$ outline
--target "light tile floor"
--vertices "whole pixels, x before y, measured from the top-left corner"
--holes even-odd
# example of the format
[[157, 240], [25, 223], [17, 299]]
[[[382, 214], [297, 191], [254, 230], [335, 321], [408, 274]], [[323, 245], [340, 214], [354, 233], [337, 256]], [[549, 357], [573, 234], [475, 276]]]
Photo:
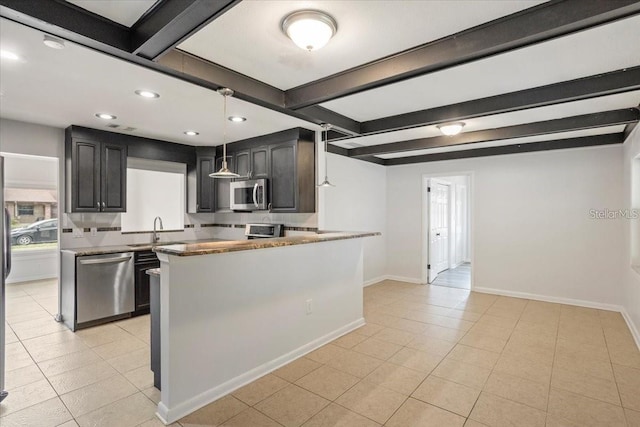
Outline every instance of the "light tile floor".
[[[620, 313], [476, 293], [465, 290], [386, 281], [364, 289], [366, 325], [183, 418], [177, 425], [194, 426], [386, 426], [640, 426], [640, 354]], [[55, 309], [49, 300], [56, 283], [36, 282], [8, 288], [7, 381], [12, 400], [0, 407], [0, 425], [85, 426], [160, 426], [153, 414], [160, 394], [153, 386], [149, 368], [148, 315], [72, 334], [50, 319]]]
[[432, 285], [465, 289], [469, 290], [471, 281], [471, 263], [464, 263], [452, 269], [448, 269], [440, 273], [432, 283]]

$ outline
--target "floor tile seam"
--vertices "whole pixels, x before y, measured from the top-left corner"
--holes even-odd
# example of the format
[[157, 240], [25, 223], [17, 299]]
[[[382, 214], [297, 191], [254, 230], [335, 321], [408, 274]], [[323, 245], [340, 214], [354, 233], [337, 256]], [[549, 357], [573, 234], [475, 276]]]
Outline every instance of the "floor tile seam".
[[[133, 393], [127, 394], [127, 395], [109, 403], [104, 404], [91, 410], [92, 411], [85, 412], [76, 416], [70, 411], [69, 411], [76, 420], [82, 417], [99, 410], [109, 405], [120, 401], [129, 398], [137, 393], [141, 393], [134, 385], [133, 387], [137, 389]], [[73, 392], [69, 392], [62, 395], [58, 395], [63, 402], [62, 396], [66, 395]], [[84, 388], [98, 383], [95, 383], [88, 386], [82, 387]], [[81, 388], [74, 391], [74, 392], [82, 389]]]
[[[412, 393], [409, 397], [420, 401], [439, 408], [446, 411], [461, 417], [465, 418], [465, 420], [469, 417], [479, 397], [483, 390], [463, 384], [461, 384], [451, 380], [439, 377], [435, 377], [445, 381], [446, 381], [472, 389], [478, 391], [478, 396], [476, 397], [468, 415], [464, 416], [454, 412], [450, 410], [440, 406], [438, 404], [430, 402], [423, 400], [418, 397], [413, 395], [417, 389]], [[420, 385], [429, 377], [427, 377]]]
[[[272, 397], [279, 392], [283, 390], [287, 387], [291, 385], [301, 388], [305, 391], [330, 403], [328, 403], [306, 420], [302, 423], [306, 423], [313, 417], [333, 403], [335, 403], [335, 400], [331, 400], [324, 397], [295, 383], [289, 383], [288, 385], [271, 394], [253, 405], [249, 405], [240, 399], [232, 395], [233, 391], [224, 396], [231, 396], [249, 407], [244, 409], [252, 408], [259, 412], [263, 415], [281, 425], [281, 423], [274, 419], [264, 412], [256, 406]], [[225, 423], [234, 417], [239, 414], [237, 414], [232, 417], [222, 422], [220, 425]], [[359, 383], [359, 382], [352, 386], [349, 390]]]

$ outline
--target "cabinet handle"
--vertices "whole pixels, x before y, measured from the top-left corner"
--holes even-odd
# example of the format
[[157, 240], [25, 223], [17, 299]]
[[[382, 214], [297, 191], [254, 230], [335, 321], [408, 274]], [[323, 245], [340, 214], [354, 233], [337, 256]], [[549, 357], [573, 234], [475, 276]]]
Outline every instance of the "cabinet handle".
[[102, 202], [102, 210], [106, 209], [105, 208], [105, 202]]
[[96, 205], [97, 209], [100, 210], [100, 202], [97, 202]]
[[271, 212], [272, 210], [272, 203], [268, 203], [268, 211]]

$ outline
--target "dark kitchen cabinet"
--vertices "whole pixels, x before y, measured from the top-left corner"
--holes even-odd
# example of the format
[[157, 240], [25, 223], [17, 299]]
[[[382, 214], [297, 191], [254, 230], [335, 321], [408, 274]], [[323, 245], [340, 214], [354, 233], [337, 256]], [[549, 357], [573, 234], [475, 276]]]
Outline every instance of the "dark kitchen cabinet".
[[74, 135], [71, 130], [67, 129], [65, 145], [65, 157], [67, 168], [67, 212], [126, 212], [126, 191], [127, 145], [112, 141], [104, 142], [95, 139]]
[[135, 271], [135, 308], [134, 315], [148, 314], [150, 309], [150, 277], [147, 273], [148, 270], [160, 267], [160, 263], [153, 251], [141, 251], [135, 253], [134, 269]]
[[[230, 212], [231, 210], [230, 185], [231, 179], [222, 178], [220, 179], [213, 179], [215, 190], [215, 212]], [[227, 155], [227, 167], [230, 171], [235, 172], [234, 163], [234, 155]], [[216, 170], [219, 170], [222, 166], [222, 157], [218, 157], [216, 160]]]
[[235, 152], [233, 156], [235, 167], [235, 172], [240, 175], [240, 179], [254, 179], [269, 178], [269, 164], [268, 160], [269, 156], [269, 146], [261, 146], [245, 150]]
[[271, 211], [281, 213], [304, 213], [315, 212], [315, 143], [308, 141], [295, 140], [283, 143], [271, 145], [269, 149], [270, 169], [270, 184]]
[[197, 168], [196, 212], [215, 212], [215, 188], [214, 179], [208, 175], [216, 171], [215, 154], [209, 155], [205, 152], [197, 152]]

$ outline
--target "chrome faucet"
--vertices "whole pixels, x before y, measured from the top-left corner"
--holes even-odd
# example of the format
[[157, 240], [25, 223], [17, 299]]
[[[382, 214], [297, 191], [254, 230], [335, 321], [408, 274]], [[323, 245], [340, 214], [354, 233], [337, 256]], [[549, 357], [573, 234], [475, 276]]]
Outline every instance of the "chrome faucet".
[[154, 218], [153, 229], [153, 243], [159, 242], [160, 238], [157, 234], [156, 224], [159, 219], [160, 230], [163, 230], [163, 225], [162, 220], [160, 216], [158, 216]]

